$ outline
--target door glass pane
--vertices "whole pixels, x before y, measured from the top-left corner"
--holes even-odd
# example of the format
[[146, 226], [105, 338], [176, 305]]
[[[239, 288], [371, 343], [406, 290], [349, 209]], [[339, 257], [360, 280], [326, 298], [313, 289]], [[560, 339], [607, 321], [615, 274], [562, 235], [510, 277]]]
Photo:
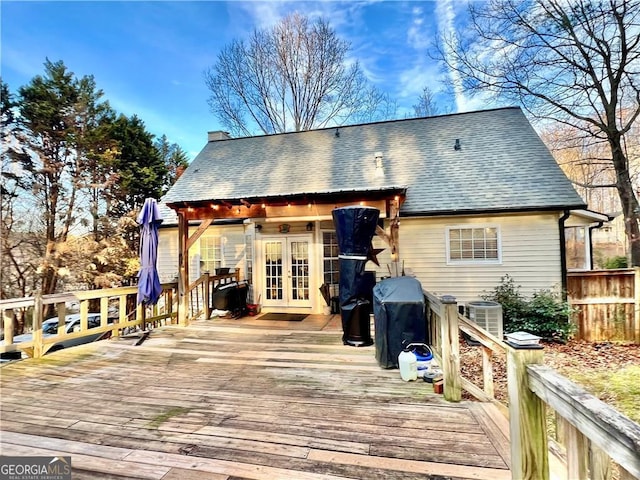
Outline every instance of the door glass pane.
[[308, 241], [291, 241], [290, 246], [291, 289], [291, 296], [292, 300], [309, 300], [309, 266]]
[[283, 300], [283, 286], [282, 271], [283, 265], [282, 246], [282, 242], [265, 242], [265, 268], [266, 290], [266, 300]]

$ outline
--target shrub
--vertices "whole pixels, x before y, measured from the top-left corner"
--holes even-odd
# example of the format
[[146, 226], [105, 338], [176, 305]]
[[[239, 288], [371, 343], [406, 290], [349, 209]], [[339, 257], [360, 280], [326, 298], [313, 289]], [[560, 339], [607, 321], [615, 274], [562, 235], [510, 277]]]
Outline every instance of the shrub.
[[615, 257], [610, 257], [604, 260], [603, 265], [603, 269], [611, 269], [628, 268], [628, 260], [626, 256], [613, 256]]
[[506, 275], [501, 278], [501, 282], [492, 292], [481, 296], [485, 300], [501, 303], [503, 311], [504, 329], [505, 333], [524, 331], [537, 335], [547, 340], [566, 342], [571, 336], [575, 329], [575, 325], [569, 321], [574, 309], [563, 299], [559, 293], [549, 290], [543, 290], [535, 292], [531, 299], [525, 299], [519, 291], [520, 286], [516, 284], [512, 277]]

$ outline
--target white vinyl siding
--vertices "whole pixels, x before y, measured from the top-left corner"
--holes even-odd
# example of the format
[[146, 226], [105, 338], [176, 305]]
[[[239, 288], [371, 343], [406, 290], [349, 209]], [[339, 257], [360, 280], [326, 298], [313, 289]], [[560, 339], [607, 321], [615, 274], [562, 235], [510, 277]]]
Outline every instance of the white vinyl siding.
[[[244, 276], [244, 253], [245, 249], [244, 228], [241, 224], [230, 226], [211, 226], [190, 249], [189, 254], [190, 281], [195, 280], [205, 270], [200, 271], [200, 260], [203, 260], [200, 246], [203, 239], [217, 237], [220, 241], [220, 263], [217, 267], [227, 267], [233, 269], [240, 268], [240, 276]], [[158, 268], [161, 281], [172, 281], [178, 274], [178, 227], [174, 228], [160, 228], [159, 233]], [[190, 227], [189, 234], [193, 235], [198, 227]]]
[[[407, 271], [413, 273], [421, 282], [423, 288], [439, 295], [452, 294], [462, 303], [477, 299], [497, 286], [504, 275], [509, 274], [521, 288], [521, 293], [528, 296], [537, 290], [559, 287], [561, 283], [561, 275], [558, 215], [552, 214], [519, 215], [454, 218], [402, 218], [399, 234], [400, 242], [400, 259]], [[460, 264], [447, 264], [446, 247], [446, 228], [452, 225], [484, 228], [487, 224], [499, 226], [502, 246], [501, 264], [474, 263]], [[382, 263], [382, 268], [378, 270], [381, 275], [388, 275], [386, 265]]]
[[178, 274], [178, 255], [179, 253], [177, 228], [160, 228], [158, 239], [158, 255], [157, 266], [161, 283], [176, 281]]

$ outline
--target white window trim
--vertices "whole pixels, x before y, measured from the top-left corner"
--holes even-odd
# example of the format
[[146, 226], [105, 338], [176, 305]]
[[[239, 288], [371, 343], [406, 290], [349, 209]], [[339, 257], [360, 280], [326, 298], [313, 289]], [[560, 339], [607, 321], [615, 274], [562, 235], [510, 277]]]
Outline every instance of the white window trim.
[[[214, 259], [214, 262], [219, 261], [220, 263], [220, 268], [225, 268], [225, 261], [224, 246], [223, 235], [203, 235], [199, 240], [199, 255], [201, 262], [203, 257], [202, 253], [203, 249], [202, 246], [202, 242], [209, 239], [217, 239], [220, 245], [219, 252], [220, 250], [220, 260]], [[215, 271], [209, 272], [211, 275], [215, 275]]]
[[[324, 267], [324, 260], [327, 258], [333, 259], [338, 257], [325, 257], [324, 254], [324, 239], [323, 235], [326, 231], [326, 233], [332, 233], [336, 235], [336, 229], [324, 228], [320, 230], [320, 236], [319, 247], [321, 251], [320, 255], [322, 274], [321, 278], [323, 283], [325, 282], [325, 277], [326, 273]], [[337, 242], [337, 236], [336, 239]]]
[[[445, 227], [445, 238], [446, 264], [451, 266], [466, 265], [502, 265], [502, 238], [500, 225], [494, 224], [463, 224], [461, 225], [451, 225]], [[471, 229], [484, 229], [486, 228], [495, 228], [497, 235], [497, 259], [470, 259], [452, 260], [450, 256], [450, 230]]]
[[[575, 225], [573, 226], [565, 227], [565, 244], [566, 242], [566, 230], [570, 228], [573, 229], [583, 229], [584, 247], [584, 262], [583, 267], [576, 268], [574, 267], [571, 268], [567, 267], [567, 271], [572, 272], [576, 272], [587, 271], [592, 269], [591, 260], [591, 254], [589, 232], [589, 225]], [[566, 244], [565, 246], [565, 256], [566, 254]]]

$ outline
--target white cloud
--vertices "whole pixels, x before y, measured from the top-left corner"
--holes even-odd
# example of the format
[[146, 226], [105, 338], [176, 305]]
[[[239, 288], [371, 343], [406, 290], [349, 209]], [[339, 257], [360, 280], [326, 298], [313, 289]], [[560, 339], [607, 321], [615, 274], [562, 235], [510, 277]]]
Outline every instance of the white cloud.
[[411, 13], [412, 17], [411, 24], [407, 30], [407, 41], [410, 47], [416, 50], [425, 51], [430, 46], [432, 39], [432, 33], [426, 27], [423, 8], [414, 7]]
[[[455, 19], [455, 13], [452, 0], [440, 0], [436, 6], [436, 14], [438, 21], [439, 34], [442, 38], [447, 37], [456, 38]], [[465, 111], [467, 101], [462, 88], [460, 75], [453, 69], [448, 72], [453, 86], [457, 112]], [[456, 63], [454, 56], [452, 54], [457, 45], [450, 45], [443, 41], [444, 52], [448, 59], [455, 67]]]

